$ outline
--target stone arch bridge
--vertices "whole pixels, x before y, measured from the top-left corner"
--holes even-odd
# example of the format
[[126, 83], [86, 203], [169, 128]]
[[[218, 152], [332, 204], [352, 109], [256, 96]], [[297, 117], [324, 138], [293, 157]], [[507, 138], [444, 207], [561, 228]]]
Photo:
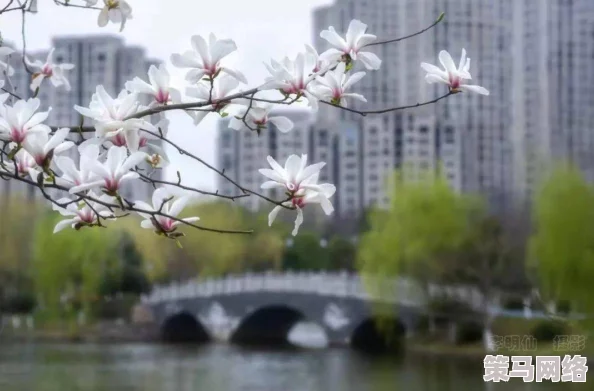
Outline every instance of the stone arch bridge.
[[349, 344], [371, 347], [386, 343], [372, 320], [378, 313], [393, 321], [386, 323], [394, 332], [403, 335], [414, 328], [423, 313], [429, 297], [446, 295], [466, 302], [475, 309], [481, 304], [481, 296], [472, 288], [430, 287], [429, 294], [409, 279], [381, 279], [346, 273], [288, 273], [248, 274], [217, 279], [197, 280], [184, 283], [155, 287], [150, 294], [142, 297], [142, 304], [151, 310], [154, 321], [159, 325], [162, 337], [168, 341], [205, 341], [216, 335], [240, 343], [281, 343], [286, 341], [289, 331], [297, 322], [305, 320], [319, 324], [324, 330], [330, 344]]

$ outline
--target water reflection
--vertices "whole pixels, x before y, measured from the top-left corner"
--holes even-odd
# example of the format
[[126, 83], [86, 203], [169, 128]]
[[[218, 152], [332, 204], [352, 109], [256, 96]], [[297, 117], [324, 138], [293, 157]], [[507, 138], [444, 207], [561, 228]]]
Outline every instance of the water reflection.
[[482, 380], [482, 366], [480, 362], [429, 358], [372, 358], [347, 349], [261, 349], [255, 350], [227, 345], [212, 344], [200, 347], [153, 345], [69, 345], [53, 344], [21, 345], [0, 345], [0, 391], [183, 391], [187, 390], [230, 391], [266, 391], [270, 390], [305, 391], [390, 391], [399, 390], [438, 391], [546, 390], [575, 390], [590, 389], [587, 385], [542, 383], [533, 385], [514, 381], [510, 384], [485, 385]]

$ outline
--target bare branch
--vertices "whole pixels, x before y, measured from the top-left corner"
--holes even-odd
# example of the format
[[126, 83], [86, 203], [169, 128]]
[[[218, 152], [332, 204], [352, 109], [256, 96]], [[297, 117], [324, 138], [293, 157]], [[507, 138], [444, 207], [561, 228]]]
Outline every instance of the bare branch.
[[431, 29], [437, 25], [444, 19], [445, 15], [446, 14], [442, 12], [439, 16], [432, 24], [425, 28], [415, 33], [405, 36], [398, 38], [380, 41], [375, 42], [365, 45], [364, 47], [374, 46], [379, 45], [393, 43], [402, 41], [419, 35]]

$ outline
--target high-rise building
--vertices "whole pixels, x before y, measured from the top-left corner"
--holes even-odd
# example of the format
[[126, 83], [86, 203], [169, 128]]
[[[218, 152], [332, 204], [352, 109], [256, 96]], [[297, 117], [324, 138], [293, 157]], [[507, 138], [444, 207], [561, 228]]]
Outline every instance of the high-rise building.
[[[142, 47], [124, 45], [122, 38], [105, 35], [89, 36], [64, 36], [53, 38], [52, 45], [55, 49], [52, 60], [56, 63], [74, 63], [76, 68], [66, 73], [71, 86], [71, 91], [67, 92], [62, 87], [56, 88], [44, 82], [37, 96], [41, 100], [42, 109], [52, 108], [47, 121], [48, 125], [75, 128], [80, 125], [81, 115], [72, 108], [76, 105], [87, 107], [98, 85], [103, 85], [108, 93], [115, 97], [123, 89], [126, 82], [138, 76], [145, 80], [150, 65], [158, 65], [160, 61], [147, 58], [145, 51]], [[29, 89], [31, 77], [23, 65], [21, 55], [17, 52], [11, 56], [11, 64], [15, 69], [15, 74], [11, 79], [17, 95], [24, 99], [32, 97], [34, 92]], [[124, 186], [122, 191], [124, 198], [132, 200], [149, 200], [153, 190], [152, 185], [137, 180]], [[3, 180], [0, 184], [0, 191], [18, 191], [27, 187], [21, 183], [9, 183]], [[29, 58], [45, 61], [49, 51], [28, 53]], [[28, 187], [27, 191], [31, 198], [35, 193], [34, 188]], [[142, 96], [142, 103], [148, 104], [150, 97]], [[73, 151], [69, 154], [76, 161], [79, 155]], [[149, 120], [154, 123], [160, 119], [155, 116]], [[90, 120], [85, 120], [90, 126]], [[91, 137], [90, 133], [84, 137]], [[153, 177], [160, 174], [156, 172]]]
[[[370, 47], [383, 61], [380, 71], [372, 71], [354, 88], [368, 98], [367, 108], [394, 107], [429, 101], [448, 92], [444, 85], [428, 85], [420, 68], [420, 62], [436, 63], [439, 50], [446, 49], [457, 59], [464, 47], [472, 59], [471, 73], [476, 80], [491, 91], [490, 97], [467, 94], [460, 94], [431, 105], [405, 111], [403, 132], [404, 148], [407, 163], [413, 166], [424, 167], [430, 161], [430, 165], [449, 167], [454, 187], [467, 192], [479, 192], [488, 196], [494, 208], [504, 208], [509, 204], [512, 191], [512, 153], [509, 135], [512, 119], [511, 105], [512, 67], [512, 52], [513, 25], [512, 10], [516, 0], [366, 0], [336, 0], [333, 4], [319, 9], [314, 14], [316, 47], [323, 52], [329, 45], [318, 33], [332, 24], [339, 33], [345, 33], [351, 19], [359, 19], [369, 26], [368, 31], [382, 39], [402, 37], [428, 27], [444, 11], [445, 19], [434, 28], [418, 36], [400, 42]], [[444, 146], [444, 154], [428, 159], [422, 143], [426, 142], [423, 134], [430, 134], [429, 138], [438, 143], [453, 137], [459, 142], [456, 148]], [[450, 153], [456, 154], [449, 163], [445, 159]], [[410, 123], [424, 124], [416, 127]], [[340, 116], [351, 116], [342, 112]]]
[[594, 57], [594, 2], [587, 0], [549, 0], [545, 1], [515, 1], [514, 17], [517, 29], [513, 60], [516, 67], [514, 71], [516, 92], [513, 106], [516, 111], [513, 131], [514, 141], [516, 184], [519, 198], [529, 200], [542, 175], [556, 159], [570, 160], [578, 166], [589, 181], [594, 182], [594, 90], [594, 67], [591, 62]]

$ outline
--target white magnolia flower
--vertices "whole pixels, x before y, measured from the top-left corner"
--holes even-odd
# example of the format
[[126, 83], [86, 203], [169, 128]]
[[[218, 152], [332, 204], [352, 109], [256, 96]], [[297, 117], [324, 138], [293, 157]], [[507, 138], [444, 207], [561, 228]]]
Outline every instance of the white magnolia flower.
[[309, 84], [315, 78], [309, 72], [315, 67], [312, 56], [307, 56], [303, 53], [299, 53], [294, 62], [285, 56], [282, 63], [272, 60], [270, 65], [264, 64], [271, 76], [267, 77], [265, 87], [279, 90], [285, 95], [290, 95], [305, 96], [312, 110], [317, 112], [318, 106], [318, 100], [308, 89]]
[[54, 64], [52, 58], [55, 49], [53, 47], [49, 53], [45, 62], [45, 63], [38, 60], [32, 62], [27, 58], [25, 56], [25, 61], [29, 67], [34, 70], [30, 87], [32, 91], [36, 91], [40, 86], [45, 78], [49, 79], [53, 86], [56, 87], [64, 86], [66, 91], [70, 91], [71, 87], [69, 82], [65, 75], [65, 71], [74, 69], [74, 65], [66, 63], [58, 64]]
[[193, 49], [182, 54], [172, 54], [171, 61], [173, 65], [179, 68], [191, 68], [186, 76], [186, 80], [191, 83], [198, 83], [205, 76], [211, 79], [215, 78], [222, 72], [227, 74], [239, 81], [245, 84], [247, 83], [245, 76], [240, 72], [220, 64], [221, 60], [238, 49], [234, 41], [230, 39], [217, 39], [215, 35], [211, 33], [208, 42], [200, 35], [191, 36], [191, 42]]
[[0, 104], [4, 104], [9, 97], [9, 94], [7, 93], [1, 93], [2, 92], [4, 91], [4, 87], [5, 83], [4, 80], [0, 80], [0, 99]]
[[[97, 202], [87, 201], [89, 204], [85, 202], [75, 203], [70, 198], [63, 198], [55, 202], [59, 204], [65, 205], [69, 203], [65, 208], [54, 204], [52, 208], [63, 216], [72, 218], [60, 221], [55, 227], [53, 232], [56, 233], [70, 226], [77, 230], [85, 226], [93, 226], [98, 224], [98, 219], [97, 212], [101, 218], [113, 218], [114, 216], [107, 206]], [[89, 197], [108, 204], [113, 204], [113, 198], [105, 194], [100, 196], [90, 191]]]
[[[192, 196], [186, 196], [176, 197], [166, 188], [162, 187], [155, 190], [152, 197], [152, 206], [142, 201], [138, 201], [133, 204], [135, 208], [144, 210], [148, 212], [155, 212], [160, 211], [164, 214], [176, 218], [193, 198]], [[182, 223], [165, 216], [157, 215], [154, 216], [147, 213], [139, 212], [137, 213], [145, 219], [141, 223], [141, 227], [147, 229], [153, 229], [155, 232], [167, 234], [174, 232], [178, 225]], [[191, 223], [199, 220], [198, 216], [181, 219], [182, 220]]]
[[458, 69], [455, 64], [450, 54], [444, 50], [440, 51], [439, 56], [440, 63], [445, 68], [443, 70], [434, 65], [426, 63], [421, 63], [421, 68], [427, 72], [426, 80], [429, 84], [440, 83], [448, 85], [451, 92], [469, 91], [484, 95], [489, 95], [489, 91], [485, 88], [477, 85], [470, 85], [466, 84], [466, 80], [471, 80], [471, 76], [469, 72], [470, 64], [470, 58], [467, 58], [465, 49], [462, 49], [462, 53]]
[[358, 72], [351, 75], [346, 74], [346, 64], [342, 61], [335, 69], [327, 72], [323, 77], [319, 76], [315, 77], [318, 84], [314, 88], [316, 95], [322, 99], [330, 100], [333, 104], [347, 107], [347, 102], [346, 98], [350, 98], [364, 102], [367, 102], [364, 96], [356, 93], [347, 93], [346, 91], [365, 76], [365, 72]]
[[[268, 218], [269, 222], [269, 226], [271, 226], [275, 220], [279, 212], [285, 207], [294, 208], [297, 212], [294, 228], [292, 232], [293, 237], [297, 235], [298, 231], [304, 220], [303, 212], [302, 209], [309, 204], [320, 204], [325, 214], [329, 216], [334, 212], [334, 208], [329, 199], [333, 196], [336, 191], [336, 187], [331, 184], [318, 184], [316, 190], [305, 188], [300, 191], [289, 201], [284, 202], [283, 206], [277, 205], [269, 214]], [[307, 181], [310, 185], [317, 182], [318, 174], [316, 174]]]
[[145, 159], [146, 154], [142, 152], [136, 152], [128, 156], [126, 147], [113, 147], [109, 149], [106, 162], [102, 164], [96, 160], [92, 160], [91, 152], [86, 147], [81, 153], [81, 159], [88, 160], [83, 164], [88, 164], [92, 172], [98, 176], [98, 179], [71, 188], [69, 192], [73, 194], [99, 187], [104, 193], [115, 196], [119, 190], [123, 182], [140, 177], [138, 173], [129, 171]]
[[19, 145], [23, 143], [27, 137], [34, 133], [50, 133], [51, 129], [41, 122], [46, 120], [49, 114], [50, 108], [45, 112], [36, 113], [40, 105], [40, 101], [36, 97], [28, 100], [19, 100], [13, 106], [5, 105], [0, 105], [0, 140], [9, 141], [14, 142]]
[[229, 127], [236, 130], [241, 130], [247, 127], [242, 119], [248, 110], [245, 121], [250, 127], [260, 129], [266, 127], [268, 123], [272, 123], [280, 132], [287, 133], [292, 129], [294, 125], [292, 121], [286, 117], [282, 116], [268, 116], [273, 107], [272, 104], [257, 102], [253, 102], [251, 108], [247, 107], [243, 107], [229, 122]]
[[317, 51], [313, 46], [306, 44], [306, 52], [308, 56], [310, 56], [314, 65], [313, 70], [312, 68], [311, 73], [317, 73], [326, 69], [330, 68], [331, 65], [329, 61], [321, 57], [320, 56]]
[[99, 157], [99, 147], [96, 145], [89, 145], [82, 149], [79, 146], [79, 151], [86, 150], [84, 154], [85, 158], [80, 160], [80, 169], [77, 169], [75, 163], [71, 158], [64, 156], [57, 156], [54, 160], [55, 164], [62, 173], [61, 177], [62, 185], [69, 188], [92, 182], [98, 179], [97, 175], [91, 170], [92, 162], [98, 161]]
[[349, 25], [346, 35], [346, 39], [343, 39], [335, 30], [332, 26], [320, 33], [320, 37], [329, 42], [334, 48], [329, 49], [320, 56], [332, 62], [344, 60], [349, 61], [361, 61], [368, 70], [378, 70], [381, 65], [381, 61], [378, 56], [373, 53], [360, 51], [366, 46], [375, 41], [377, 36], [365, 33], [367, 29], [367, 25], [358, 20], [352, 20]]
[[201, 107], [196, 110], [190, 111], [186, 111], [194, 120], [194, 124], [197, 125], [211, 112], [216, 112], [223, 115], [225, 109], [230, 105], [230, 102], [223, 100], [228, 96], [239, 86], [239, 82], [235, 79], [226, 75], [224, 75], [214, 80], [212, 92], [212, 97], [210, 86], [200, 82], [197, 86], [191, 86], [186, 89], [186, 95], [194, 98], [199, 102], [208, 102], [210, 98], [213, 104]]
[[[126, 0], [103, 0], [104, 5], [98, 17], [98, 27], [105, 27], [110, 21], [116, 24], [121, 23], [120, 32], [123, 30], [128, 19], [132, 19], [132, 9]], [[87, 4], [87, 6], [93, 6], [97, 4], [98, 0], [84, 0]]]
[[[296, 155], [291, 155], [287, 160], [283, 169], [272, 157], [268, 156], [268, 161], [273, 169], [260, 169], [259, 172], [271, 180], [263, 183], [261, 189], [282, 188], [287, 189], [287, 194], [290, 199], [284, 202], [282, 206], [293, 208], [297, 210], [297, 216], [292, 234], [296, 235], [300, 226], [303, 222], [303, 215], [302, 208], [309, 204], [319, 203], [327, 215], [333, 214], [334, 209], [329, 199], [335, 193], [336, 189], [334, 185], [330, 184], [317, 184], [319, 173], [325, 163], [321, 162], [307, 167], [307, 154], [300, 157]], [[269, 225], [272, 225], [278, 213], [283, 207], [278, 205], [269, 213]]]
[[154, 99], [154, 103], [162, 105], [165, 105], [171, 102], [176, 103], [181, 101], [181, 95], [179, 91], [170, 86], [170, 75], [166, 68], [165, 64], [161, 64], [158, 68], [152, 64], [149, 69], [148, 74], [150, 84], [137, 77], [130, 81], [126, 82], [125, 88], [131, 92], [135, 93], [152, 95]]
[[61, 128], [55, 132], [55, 134], [50, 137], [48, 133], [42, 132], [33, 134], [23, 142], [23, 148], [32, 155], [39, 167], [48, 167], [54, 155], [61, 153], [74, 146], [73, 141], [64, 141], [70, 132], [70, 128]]
[[10, 173], [14, 174], [15, 168], [19, 176], [24, 177], [28, 176], [30, 174], [30, 170], [38, 166], [34, 158], [25, 149], [20, 149], [15, 155], [14, 162], [5, 161], [5, 169]]
[[9, 65], [7, 61], [8, 60], [4, 61], [4, 58], [10, 56], [13, 52], [14, 54], [15, 50], [9, 47], [5, 46], [0, 46], [0, 72], [1, 74], [5, 74], [10, 77], [11, 76], [13, 76], [15, 71], [14, 68]]
[[285, 188], [288, 194], [290, 195], [309, 185], [306, 180], [319, 172], [327, 163], [322, 162], [307, 166], [307, 155], [303, 154], [301, 157], [294, 155], [289, 156], [285, 163], [285, 168], [281, 167], [274, 158], [268, 155], [267, 160], [272, 169], [259, 169], [260, 173], [271, 180], [263, 183], [261, 189], [281, 188]]
[[151, 123], [144, 119], [138, 118], [125, 119], [134, 115], [144, 108], [138, 104], [138, 95], [135, 93], [129, 93], [123, 90], [116, 99], [112, 98], [106, 91], [102, 85], [98, 85], [92, 97], [89, 108], [74, 106], [75, 110], [84, 116], [91, 118], [95, 121], [96, 136], [101, 138], [108, 137], [114, 137], [120, 133], [126, 142], [127, 147], [133, 152], [138, 151], [140, 140], [139, 130], [143, 128], [152, 131], [159, 132]]

